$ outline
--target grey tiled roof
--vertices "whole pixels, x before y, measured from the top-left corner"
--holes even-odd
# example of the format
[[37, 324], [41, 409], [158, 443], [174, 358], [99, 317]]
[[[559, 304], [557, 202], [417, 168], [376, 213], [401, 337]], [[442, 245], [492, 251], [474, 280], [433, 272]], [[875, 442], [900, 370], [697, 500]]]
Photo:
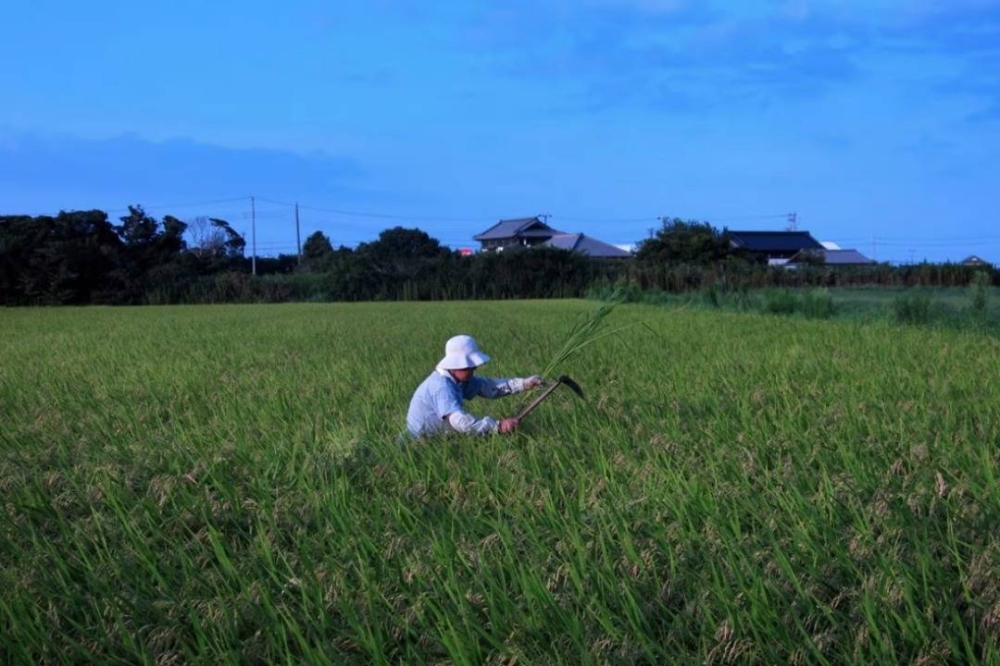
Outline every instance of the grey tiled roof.
[[[822, 256], [826, 265], [851, 265], [872, 264], [876, 263], [855, 249], [843, 249], [837, 250], [822, 249], [804, 251], [817, 256]], [[799, 263], [802, 253], [800, 253], [790, 259], [788, 263]]]
[[594, 258], [625, 258], [631, 256], [629, 252], [581, 233], [574, 234], [556, 234], [545, 245], [551, 247], [574, 251]]
[[876, 263], [855, 249], [842, 249], [840, 250], [823, 250], [823, 255], [827, 264], [869, 264]]

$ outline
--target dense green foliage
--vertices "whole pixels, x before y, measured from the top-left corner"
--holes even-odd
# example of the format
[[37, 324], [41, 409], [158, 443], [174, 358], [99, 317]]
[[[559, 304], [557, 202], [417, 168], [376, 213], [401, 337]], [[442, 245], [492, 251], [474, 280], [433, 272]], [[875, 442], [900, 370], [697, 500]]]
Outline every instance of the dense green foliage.
[[[595, 281], [610, 281], [622, 272], [619, 265], [597, 262], [563, 250], [539, 249], [464, 257], [447, 249], [423, 231], [398, 227], [382, 231], [377, 239], [356, 248], [334, 248], [322, 233], [314, 233], [305, 240], [302, 263], [294, 256], [250, 259], [244, 256], [245, 242], [224, 220], [203, 219], [209, 230], [196, 235], [201, 242], [188, 244], [185, 234], [187, 224], [169, 215], [160, 222], [135, 207], [115, 226], [102, 211], [62, 213], [54, 217], [0, 216], [0, 305], [105, 304], [395, 300], [494, 299], [580, 296]], [[258, 275], [248, 275], [255, 263]]]
[[141, 207], [130, 207], [128, 215], [122, 217], [119, 225], [113, 225], [104, 211], [61, 212], [55, 216], [0, 216], [0, 305], [33, 304], [134, 303], [146, 302], [154, 295], [178, 297], [202, 276], [239, 269], [243, 261], [244, 242], [225, 221], [212, 219], [207, 222], [218, 232], [217, 242], [209, 246], [189, 248], [184, 237], [188, 224], [168, 215], [161, 222], [146, 214]]
[[883, 264], [868, 266], [801, 266], [792, 271], [781, 267], [768, 267], [732, 259], [711, 265], [630, 263], [623, 266], [624, 270], [618, 280], [620, 284], [632, 285], [641, 290], [681, 293], [712, 288], [725, 291], [772, 288], [876, 286], [889, 287], [964, 287], [970, 284], [977, 274], [985, 274], [989, 284], [1000, 285], [1000, 271], [956, 264], [935, 264], [927, 263], [898, 266]]
[[[588, 301], [0, 310], [0, 663], [996, 663], [1000, 658], [1000, 408], [995, 379], [1000, 373], [1000, 344], [995, 338], [962, 332], [632, 305], [618, 306], [606, 323], [626, 329], [567, 359], [562, 368], [587, 390], [587, 402], [557, 392], [511, 436], [396, 444], [410, 393], [439, 359], [444, 339], [457, 332], [472, 332], [492, 357], [487, 374], [520, 375], [539, 370], [558, 353]], [[476, 413], [512, 414], [518, 401], [471, 402]]]
[[636, 253], [636, 258], [641, 262], [656, 265], [669, 265], [684, 264], [698, 266], [712, 265], [730, 259], [751, 260], [748, 255], [731, 247], [731, 242], [728, 230], [719, 231], [706, 222], [685, 221], [676, 218], [668, 221], [664, 220], [656, 235], [641, 242]]
[[987, 286], [986, 273], [977, 273], [977, 279], [968, 288], [832, 287], [790, 289], [786, 287], [774, 287], [756, 290], [744, 289], [726, 289], [712, 284], [698, 292], [672, 293], [656, 290], [642, 290], [632, 285], [621, 286], [605, 285], [589, 290], [586, 297], [597, 300], [615, 299], [631, 303], [680, 307], [689, 307], [823, 319], [838, 318], [863, 323], [896, 323], [981, 332], [1000, 336], [1000, 297], [998, 288]]
[[597, 260], [563, 250], [534, 248], [461, 257], [421, 230], [396, 227], [382, 231], [377, 239], [354, 248], [334, 247], [325, 235], [317, 231], [306, 238], [302, 256], [245, 257], [246, 243], [224, 219], [194, 218], [190, 224], [168, 215], [160, 221], [146, 214], [141, 207], [131, 207], [115, 226], [103, 211], [65, 212], [53, 217], [0, 216], [0, 305], [105, 304], [486, 299], [578, 297], [589, 291], [627, 286], [641, 290], [681, 293], [703, 290], [722, 292], [777, 287], [833, 287], [853, 285], [912, 286], [968, 286], [977, 278], [981, 289], [1000, 282], [1000, 273], [991, 268], [950, 265], [839, 267], [816, 265], [791, 270], [770, 267], [731, 247], [728, 234], [707, 224], [673, 219], [640, 245], [635, 259]]

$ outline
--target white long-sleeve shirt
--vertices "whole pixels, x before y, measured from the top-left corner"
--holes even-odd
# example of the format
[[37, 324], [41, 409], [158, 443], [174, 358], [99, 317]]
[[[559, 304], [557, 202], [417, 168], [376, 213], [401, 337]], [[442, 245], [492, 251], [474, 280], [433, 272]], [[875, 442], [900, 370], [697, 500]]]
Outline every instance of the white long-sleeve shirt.
[[469, 381], [460, 383], [445, 370], [435, 370], [419, 386], [412, 397], [407, 416], [407, 430], [415, 437], [431, 435], [451, 430], [463, 433], [484, 435], [497, 432], [499, 425], [495, 419], [488, 417], [478, 418], [464, 411], [463, 402], [478, 397], [492, 399], [524, 391], [525, 378], [503, 378], [473, 377]]

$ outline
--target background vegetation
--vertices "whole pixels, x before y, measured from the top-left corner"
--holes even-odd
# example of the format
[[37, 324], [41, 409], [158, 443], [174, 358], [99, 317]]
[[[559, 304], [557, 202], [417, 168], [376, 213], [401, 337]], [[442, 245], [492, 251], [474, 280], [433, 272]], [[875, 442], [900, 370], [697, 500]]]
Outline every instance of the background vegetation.
[[[436, 362], [448, 335], [471, 331], [492, 356], [488, 374], [521, 376], [546, 366], [590, 302], [560, 302], [295, 305], [209, 307], [5, 309], [0, 318], [0, 661], [27, 663], [920, 663], [996, 663], [1000, 657], [1000, 401], [996, 396], [1000, 341], [974, 332], [637, 305], [619, 306], [608, 325], [627, 329], [588, 348], [562, 366], [587, 390], [587, 402], [557, 392], [511, 437], [397, 443], [410, 393]], [[512, 414], [518, 402], [470, 403], [477, 413]]]
[[303, 256], [246, 257], [246, 242], [222, 219], [195, 218], [189, 223], [169, 215], [157, 221], [136, 205], [114, 225], [103, 211], [64, 212], [54, 216], [0, 216], [0, 305], [115, 304], [154, 304], [248, 302], [492, 299], [579, 297], [592, 290], [628, 287], [647, 292], [686, 293], [700, 291], [724, 293], [774, 288], [870, 286], [907, 287], [967, 287], [979, 272], [990, 286], [1000, 284], [1000, 276], [994, 268], [932, 263], [898, 267], [883, 264], [863, 267], [805, 266], [792, 270], [772, 267], [730, 246], [728, 232], [700, 222], [666, 221], [654, 236], [640, 242], [635, 258], [627, 260], [595, 260], [563, 250], [534, 248], [462, 257], [418, 229], [393, 228], [382, 231], [377, 239], [354, 248], [336, 247], [320, 231], [310, 235], [303, 244]]
[[775, 287], [759, 289], [726, 289], [711, 285], [699, 291], [676, 293], [653, 290], [642, 290], [630, 284], [604, 284], [588, 290], [587, 296], [596, 300], [613, 298], [632, 303], [801, 317], [816, 319], [840, 319], [863, 323], [894, 323], [974, 331], [992, 334], [1000, 333], [1000, 290], [986, 285], [986, 273], [980, 273], [973, 277], [973, 283], [964, 288], [902, 287], [810, 287], [801, 288]]

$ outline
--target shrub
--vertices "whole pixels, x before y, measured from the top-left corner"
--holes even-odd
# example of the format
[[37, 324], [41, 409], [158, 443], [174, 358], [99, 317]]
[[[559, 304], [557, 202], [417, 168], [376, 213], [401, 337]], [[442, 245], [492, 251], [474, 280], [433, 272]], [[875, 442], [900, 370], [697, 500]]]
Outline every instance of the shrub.
[[910, 291], [896, 297], [893, 302], [893, 311], [897, 322], [908, 324], [926, 324], [930, 322], [932, 300], [928, 293], [920, 291]]
[[704, 304], [712, 308], [719, 308], [722, 304], [722, 297], [725, 290], [724, 284], [720, 284], [719, 280], [715, 282], [710, 283], [701, 291]]
[[987, 310], [988, 295], [988, 291], [991, 281], [990, 277], [985, 271], [977, 271], [970, 282], [969, 291], [972, 312], [978, 316], [984, 316]]
[[585, 293], [585, 298], [594, 300], [611, 301], [615, 301], [623, 303], [634, 303], [643, 302], [646, 298], [647, 294], [635, 284], [623, 280], [619, 280], [614, 282], [603, 281], [587, 289]]
[[793, 292], [787, 289], [775, 289], [765, 292], [764, 297], [765, 298], [763, 308], [765, 313], [789, 315], [794, 313], [797, 309], [797, 300]]
[[755, 306], [755, 300], [750, 290], [745, 287], [740, 287], [733, 292], [732, 302], [736, 308], [741, 311], [745, 311], [753, 309]]
[[811, 318], [828, 319], [832, 317], [835, 310], [832, 296], [826, 288], [808, 290], [803, 293], [800, 303], [800, 312], [805, 316]]

